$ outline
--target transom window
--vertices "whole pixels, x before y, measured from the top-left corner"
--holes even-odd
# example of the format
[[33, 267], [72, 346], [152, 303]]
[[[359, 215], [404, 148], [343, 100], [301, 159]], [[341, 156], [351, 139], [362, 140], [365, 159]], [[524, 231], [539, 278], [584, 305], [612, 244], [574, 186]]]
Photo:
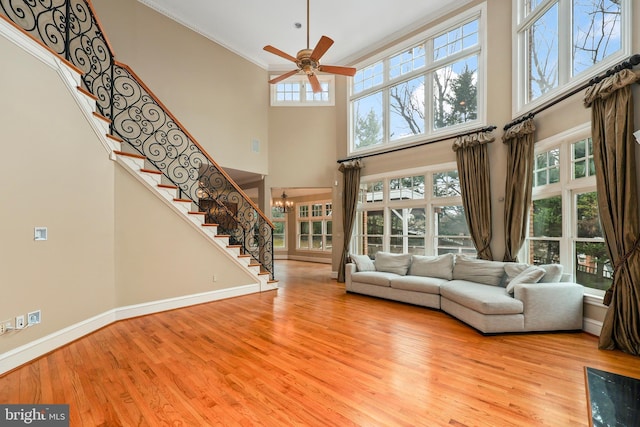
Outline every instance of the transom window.
[[387, 51], [369, 63], [361, 64], [352, 80], [350, 100], [350, 116], [351, 128], [349, 153], [367, 150], [383, 150], [390, 144], [409, 144], [425, 140], [433, 135], [452, 134], [460, 129], [477, 125], [481, 118], [479, 106], [483, 105], [483, 89], [481, 85], [483, 69], [483, 46], [484, 6], [473, 8], [454, 19], [410, 40], [405, 44]]
[[514, 45], [518, 52], [514, 54], [519, 60], [517, 74], [518, 111], [529, 104], [533, 106], [538, 105], [559, 92], [571, 89], [601, 71], [629, 55], [630, 49], [631, 19], [631, 0], [517, 0], [518, 7], [516, 32], [518, 41]]
[[[475, 253], [475, 249], [469, 235], [460, 194], [460, 188], [457, 170], [446, 169], [434, 172], [430, 171], [380, 179], [365, 179], [361, 182], [359, 202], [354, 236], [352, 242], [352, 253], [366, 254], [373, 258], [378, 251], [387, 251], [396, 253], [429, 254], [460, 253]], [[445, 168], [455, 167], [455, 163], [439, 166]]]
[[[295, 75], [284, 80], [276, 84], [271, 85], [271, 106], [333, 106], [335, 103], [334, 93], [335, 89], [335, 77], [332, 75], [317, 75], [322, 88], [322, 92], [314, 93], [306, 75]], [[273, 78], [278, 76], [276, 74], [270, 77]]]

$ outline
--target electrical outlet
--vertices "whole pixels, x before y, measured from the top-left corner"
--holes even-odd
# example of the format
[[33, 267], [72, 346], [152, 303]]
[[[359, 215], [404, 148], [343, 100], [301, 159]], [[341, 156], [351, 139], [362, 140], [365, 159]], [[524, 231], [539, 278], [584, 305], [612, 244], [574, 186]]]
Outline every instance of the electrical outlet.
[[25, 326], [25, 319], [24, 315], [20, 315], [15, 317], [15, 325], [16, 329], [23, 329]]
[[27, 316], [28, 321], [28, 325], [40, 324], [41, 320], [41, 311], [39, 310], [35, 310], [37, 311], [29, 312]]
[[12, 325], [11, 320], [6, 320], [1, 322], [0, 323], [0, 335], [1, 335], [12, 329]]

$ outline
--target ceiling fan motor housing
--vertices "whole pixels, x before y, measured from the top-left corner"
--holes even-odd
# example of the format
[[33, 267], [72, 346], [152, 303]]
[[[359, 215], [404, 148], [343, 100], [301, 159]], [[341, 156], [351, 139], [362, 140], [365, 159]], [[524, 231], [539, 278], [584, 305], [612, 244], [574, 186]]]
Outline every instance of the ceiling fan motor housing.
[[303, 49], [298, 52], [297, 57], [297, 65], [300, 70], [304, 72], [308, 75], [313, 74], [317, 69], [319, 65], [319, 61], [315, 61], [310, 58], [312, 51], [311, 49]]

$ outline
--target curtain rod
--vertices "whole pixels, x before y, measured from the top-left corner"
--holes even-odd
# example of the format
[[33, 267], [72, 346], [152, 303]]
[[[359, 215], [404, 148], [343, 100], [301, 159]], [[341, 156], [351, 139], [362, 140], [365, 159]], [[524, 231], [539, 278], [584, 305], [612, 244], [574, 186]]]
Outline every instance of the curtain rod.
[[497, 126], [491, 125], [482, 128], [473, 130], [459, 134], [451, 136], [443, 137], [433, 140], [426, 141], [418, 144], [407, 146], [402, 147], [398, 147], [394, 149], [388, 150], [382, 152], [378, 152], [366, 154], [360, 156], [356, 156], [343, 159], [337, 160], [337, 163], [343, 163], [348, 161], [381, 155], [395, 152], [422, 146], [455, 138], [464, 136], [469, 135], [480, 132], [493, 131]]
[[640, 54], [634, 54], [627, 59], [621, 62], [600, 75], [597, 75], [586, 83], [567, 93], [542, 105], [530, 112], [506, 124], [503, 129], [505, 131], [511, 127], [532, 118], [537, 114], [547, 109], [593, 85], [598, 83], [604, 79], [624, 69], [631, 69], [636, 65], [640, 64]]

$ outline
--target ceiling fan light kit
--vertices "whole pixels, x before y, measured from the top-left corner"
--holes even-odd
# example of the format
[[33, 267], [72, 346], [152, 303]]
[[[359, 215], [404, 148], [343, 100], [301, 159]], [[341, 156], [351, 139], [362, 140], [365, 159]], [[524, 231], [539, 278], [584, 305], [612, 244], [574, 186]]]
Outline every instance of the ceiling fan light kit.
[[268, 81], [271, 84], [275, 84], [292, 76], [301, 72], [305, 73], [308, 77], [314, 93], [322, 92], [322, 88], [316, 74], [318, 72], [324, 72], [334, 74], [349, 76], [355, 75], [357, 69], [350, 67], [323, 65], [320, 64], [320, 59], [333, 44], [335, 42], [330, 38], [323, 35], [312, 51], [309, 46], [309, 0], [307, 0], [307, 48], [299, 51], [295, 57], [288, 54], [270, 45], [265, 46], [264, 50], [295, 63], [297, 68]]

